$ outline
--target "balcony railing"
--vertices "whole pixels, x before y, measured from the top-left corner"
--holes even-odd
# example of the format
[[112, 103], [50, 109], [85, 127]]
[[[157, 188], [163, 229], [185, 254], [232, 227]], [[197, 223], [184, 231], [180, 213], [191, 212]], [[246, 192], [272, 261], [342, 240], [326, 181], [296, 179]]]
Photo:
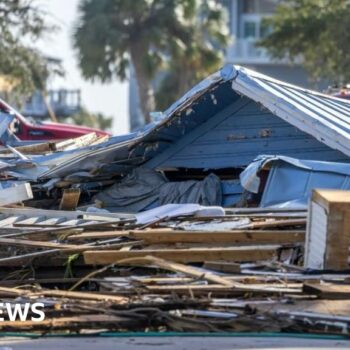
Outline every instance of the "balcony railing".
[[[49, 90], [48, 92], [47, 101], [55, 114], [60, 117], [68, 117], [79, 111], [81, 107], [80, 102], [80, 90], [75, 90], [60, 89], [56, 90]], [[30, 116], [34, 118], [43, 119], [49, 117], [47, 105], [41, 92], [37, 91], [32, 96], [27, 102], [24, 106], [22, 113], [26, 116]]]

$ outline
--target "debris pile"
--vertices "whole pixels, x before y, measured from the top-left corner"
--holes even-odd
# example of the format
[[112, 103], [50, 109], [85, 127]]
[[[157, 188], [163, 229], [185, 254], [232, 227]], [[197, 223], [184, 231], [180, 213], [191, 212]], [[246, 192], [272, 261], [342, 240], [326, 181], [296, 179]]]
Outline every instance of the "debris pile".
[[5, 321], [0, 323], [1, 331], [86, 333], [115, 331], [252, 332], [305, 332], [349, 335], [350, 324], [349, 245], [349, 192], [315, 192], [315, 188], [349, 189], [350, 135], [345, 127], [350, 113], [350, 102], [298, 88], [240, 67], [227, 66], [195, 87], [166, 111], [161, 120], [136, 133], [112, 137], [90, 134], [73, 140], [24, 144], [8, 132], [7, 128], [16, 112], [8, 109], [2, 111], [0, 138], [4, 146], [0, 150], [0, 293], [3, 301], [10, 303], [44, 303], [45, 321]]
[[154, 221], [147, 224], [138, 224], [135, 217], [121, 215], [32, 209], [6, 208], [0, 210], [1, 280], [0, 293], [4, 302], [44, 302], [46, 318], [42, 321], [0, 322], [1, 330], [42, 332], [53, 331], [82, 332], [101, 331], [205, 331], [212, 332], [235, 331], [262, 331], [347, 333], [350, 320], [347, 314], [349, 310], [347, 274], [310, 272], [301, 267], [305, 234], [306, 212], [298, 210], [227, 209], [224, 216], [184, 216]]

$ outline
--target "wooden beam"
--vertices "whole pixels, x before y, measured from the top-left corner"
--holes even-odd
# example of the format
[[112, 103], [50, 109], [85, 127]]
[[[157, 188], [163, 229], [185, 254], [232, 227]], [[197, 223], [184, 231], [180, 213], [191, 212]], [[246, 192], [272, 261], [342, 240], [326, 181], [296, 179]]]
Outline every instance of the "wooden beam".
[[270, 259], [275, 255], [276, 251], [280, 246], [273, 245], [275, 246], [258, 246], [211, 248], [176, 249], [141, 250], [121, 251], [86, 251], [84, 254], [85, 263], [91, 265], [102, 265], [115, 263], [122, 259], [146, 257], [150, 255], [156, 257], [177, 262], [200, 262], [217, 260], [236, 261], [249, 261], [266, 260]]
[[238, 288], [234, 288], [217, 284], [213, 285], [206, 285], [187, 284], [183, 285], [172, 285], [146, 286], [147, 290], [154, 293], [168, 293], [172, 292], [177, 293], [185, 293], [194, 292], [207, 293], [224, 292], [229, 293], [233, 292], [234, 294], [238, 293], [242, 294], [247, 292], [263, 294], [276, 293], [293, 293], [297, 294], [301, 293], [301, 288], [294, 288], [286, 287], [282, 284], [277, 285], [261, 284], [257, 284], [243, 285]]
[[48, 248], [69, 249], [76, 250], [84, 249], [84, 246], [87, 250], [91, 246], [81, 245], [72, 245], [68, 244], [60, 243], [45, 241], [35, 241], [22, 239], [2, 238], [0, 236], [0, 246], [3, 245], [14, 246], [30, 248]]
[[0, 190], [0, 206], [18, 203], [33, 198], [33, 195], [31, 187], [29, 183], [26, 183], [15, 186], [3, 189]]
[[194, 267], [173, 262], [151, 256], [147, 256], [143, 258], [134, 258], [122, 260], [117, 263], [120, 265], [126, 264], [139, 265], [155, 265], [160, 268], [171, 271], [175, 272], [179, 272], [189, 276], [197, 278], [206, 280], [210, 282], [217, 283], [222, 285], [231, 287], [236, 286], [241, 284], [230, 281], [225, 278], [215, 274], [216, 273], [204, 271]]
[[304, 218], [300, 218], [302, 219], [292, 219], [278, 220], [258, 222], [254, 222], [241, 227], [243, 229], [253, 229], [266, 228], [281, 227], [306, 225], [308, 219]]
[[271, 231], [261, 231], [243, 230], [210, 232], [202, 231], [159, 231], [155, 232], [139, 231], [130, 231], [130, 237], [144, 241], [150, 244], [167, 243], [225, 243], [248, 244], [286, 244], [304, 242], [305, 238], [305, 231], [296, 230], [286, 231], [281, 230]]
[[350, 284], [345, 284], [317, 283], [305, 282], [303, 285], [303, 292], [307, 293], [314, 294], [323, 299], [350, 299]]

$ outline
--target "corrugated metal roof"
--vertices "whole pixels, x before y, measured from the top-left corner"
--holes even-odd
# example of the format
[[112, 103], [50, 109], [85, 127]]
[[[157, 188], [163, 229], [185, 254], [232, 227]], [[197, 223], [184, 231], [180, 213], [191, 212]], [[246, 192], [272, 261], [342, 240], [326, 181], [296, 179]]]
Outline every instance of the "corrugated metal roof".
[[226, 79], [232, 79], [232, 88], [236, 91], [260, 103], [274, 114], [288, 122], [303, 131], [311, 135], [331, 148], [339, 150], [350, 157], [350, 101], [345, 100], [295, 86], [272, 78], [248, 69], [237, 66], [225, 66], [222, 71]]
[[[350, 102], [291, 85], [286, 83], [238, 66], [227, 65], [214, 75], [210, 77], [189, 92], [166, 111], [165, 123], [169, 123], [167, 134], [174, 134], [176, 128], [184, 128], [187, 121], [198, 124], [191, 132], [179, 137], [176, 142], [162, 152], [160, 148], [156, 151], [159, 155], [153, 154], [147, 166], [161, 168], [210, 168], [241, 167], [247, 165], [260, 153], [280, 154], [305, 159], [347, 161], [350, 154], [348, 145], [349, 137], [346, 121], [350, 115]], [[154, 140], [164, 129], [164, 125], [159, 125], [158, 130], [152, 131]], [[189, 115], [183, 111], [190, 111]]]

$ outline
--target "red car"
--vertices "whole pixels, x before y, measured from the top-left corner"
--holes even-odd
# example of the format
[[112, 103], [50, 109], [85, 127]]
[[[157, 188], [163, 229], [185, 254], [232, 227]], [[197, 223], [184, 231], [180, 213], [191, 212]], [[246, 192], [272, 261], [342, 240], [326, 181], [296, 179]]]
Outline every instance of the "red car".
[[101, 130], [88, 127], [73, 125], [69, 124], [55, 123], [47, 122], [49, 123], [32, 123], [19, 113], [3, 101], [0, 98], [0, 110], [4, 113], [10, 113], [14, 114], [15, 118], [10, 127], [11, 131], [21, 140], [61, 140], [78, 137], [89, 133], [94, 132], [99, 136], [112, 135], [109, 133]]

